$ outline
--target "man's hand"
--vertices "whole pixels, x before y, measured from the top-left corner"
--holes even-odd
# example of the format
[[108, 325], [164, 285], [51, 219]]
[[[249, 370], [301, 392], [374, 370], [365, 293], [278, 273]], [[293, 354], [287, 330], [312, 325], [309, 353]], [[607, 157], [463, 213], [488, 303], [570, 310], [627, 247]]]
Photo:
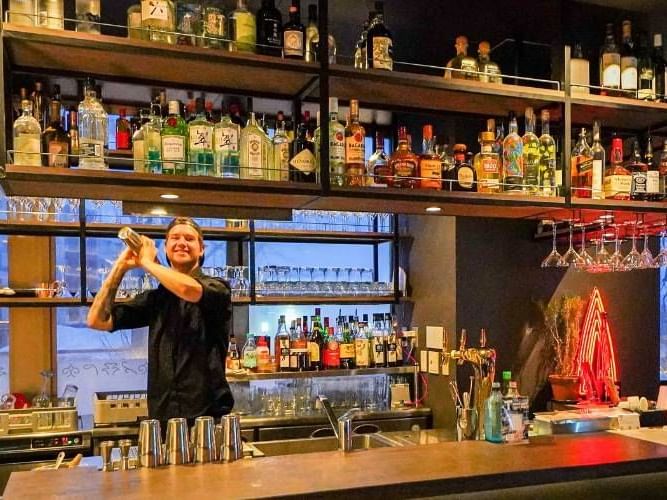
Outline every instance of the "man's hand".
[[154, 240], [151, 239], [145, 236], [142, 236], [142, 247], [137, 259], [138, 263], [146, 270], [146, 265], [151, 264], [157, 261], [157, 257], [158, 251], [155, 244]]
[[139, 259], [137, 255], [127, 246], [119, 255], [115, 262], [115, 266], [120, 270], [124, 272], [140, 267]]

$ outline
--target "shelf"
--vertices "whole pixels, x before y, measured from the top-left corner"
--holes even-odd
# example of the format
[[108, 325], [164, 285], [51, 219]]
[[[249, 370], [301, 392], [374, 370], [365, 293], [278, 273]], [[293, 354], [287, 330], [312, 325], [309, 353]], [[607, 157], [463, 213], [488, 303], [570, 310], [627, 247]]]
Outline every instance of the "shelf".
[[18, 222], [14, 221], [2, 220], [0, 223], [0, 234], [12, 235], [37, 236], [79, 236], [80, 232], [80, 227], [78, 222], [60, 222], [34, 221]]
[[343, 369], [315, 371], [293, 372], [257, 373], [249, 373], [244, 375], [236, 376], [228, 372], [227, 377], [230, 382], [239, 382], [257, 380], [288, 379], [322, 378], [325, 377], [341, 377], [365, 375], [378, 375], [385, 374], [389, 375], [398, 374], [413, 374], [415, 370], [415, 366], [401, 366], [397, 367], [377, 368], [364, 368], [347, 370]]
[[331, 65], [330, 70], [330, 94], [344, 100], [358, 99], [362, 107], [377, 107], [383, 109], [406, 109], [468, 113], [486, 116], [506, 116], [509, 111], [513, 111], [522, 117], [526, 106], [531, 106], [537, 110], [565, 101], [565, 92], [538, 88], [504, 84], [497, 84], [463, 80], [446, 80], [441, 76], [434, 76], [392, 71], [370, 70], [360, 70], [340, 65]]
[[287, 229], [261, 229], [255, 231], [255, 241], [279, 241], [283, 242], [302, 241], [307, 241], [325, 243], [373, 243], [390, 241], [394, 238], [392, 233], [372, 232], [319, 231], [299, 230]]
[[0, 297], [0, 307], [79, 307], [83, 306], [80, 298], [48, 298], [26, 297], [13, 298], [7, 297]]
[[310, 305], [329, 304], [389, 304], [397, 301], [393, 295], [375, 296], [366, 296], [362, 295], [354, 296], [298, 296], [256, 296], [255, 304], [293, 304], [297, 305], [304, 304]]
[[607, 211], [629, 211], [639, 213], [667, 213], [667, 202], [636, 201], [626, 200], [614, 200], [579, 198], [572, 198], [571, 205], [572, 209]]
[[9, 65], [16, 70], [52, 71], [61, 74], [102, 77], [127, 82], [134, 82], [201, 89], [213, 89], [245, 95], [250, 94], [263, 97], [292, 98], [307, 92], [317, 77], [319, 65], [267, 56], [193, 47], [170, 45], [146, 41], [111, 36], [20, 26], [6, 22], [1, 29]]
[[591, 126], [594, 120], [600, 120], [603, 128], [614, 130], [622, 129], [629, 130], [641, 130], [650, 128], [654, 131], [667, 127], [667, 103], [651, 102], [622, 97], [601, 96], [592, 94], [588, 96], [577, 96], [571, 98], [572, 108], [572, 121], [573, 125]]

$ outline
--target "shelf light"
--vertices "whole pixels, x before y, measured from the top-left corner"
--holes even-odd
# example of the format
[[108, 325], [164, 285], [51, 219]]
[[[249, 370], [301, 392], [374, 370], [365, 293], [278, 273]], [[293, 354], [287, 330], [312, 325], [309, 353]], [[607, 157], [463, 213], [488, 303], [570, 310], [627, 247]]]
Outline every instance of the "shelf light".
[[160, 195], [161, 198], [171, 200], [179, 199], [180, 196], [176, 194], [165, 193]]
[[165, 209], [160, 207], [157, 207], [150, 210], [150, 214], [156, 216], [164, 216], [168, 215], [168, 213]]
[[430, 206], [425, 209], [427, 213], [438, 213], [442, 211], [441, 207], [435, 206]]

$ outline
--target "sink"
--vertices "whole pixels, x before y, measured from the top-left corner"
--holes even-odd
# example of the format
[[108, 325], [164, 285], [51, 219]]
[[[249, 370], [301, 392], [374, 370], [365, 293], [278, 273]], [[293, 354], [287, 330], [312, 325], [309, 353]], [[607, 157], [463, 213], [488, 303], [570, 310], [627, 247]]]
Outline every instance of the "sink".
[[[321, 438], [314, 438], [270, 441], [247, 443], [252, 450], [253, 457], [264, 456], [275, 456], [330, 451], [334, 451], [338, 449], [338, 440], [334, 437], [323, 437]], [[384, 436], [380, 433], [375, 434], [362, 434], [353, 436], [353, 449], [356, 450], [400, 446], [405, 445], [400, 442]]]

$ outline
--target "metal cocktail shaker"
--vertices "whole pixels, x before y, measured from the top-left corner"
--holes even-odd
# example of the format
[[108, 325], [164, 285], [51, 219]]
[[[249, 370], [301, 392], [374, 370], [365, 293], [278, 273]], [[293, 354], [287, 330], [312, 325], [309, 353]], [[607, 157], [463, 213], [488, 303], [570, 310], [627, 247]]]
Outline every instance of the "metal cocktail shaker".
[[187, 421], [185, 418], [170, 418], [167, 423], [166, 444], [166, 462], [170, 465], [176, 465], [191, 463], [191, 454]]
[[124, 242], [129, 248], [137, 254], [139, 254], [143, 245], [142, 239], [140, 235], [135, 231], [131, 228], [126, 226], [121, 228], [118, 233], [118, 238]]
[[163, 464], [163, 452], [162, 448], [160, 424], [159, 420], [153, 419], [142, 420], [140, 424], [138, 444], [139, 466], [143, 467], [154, 468]]
[[225, 462], [231, 462], [243, 458], [243, 445], [241, 437], [240, 417], [236, 414], [230, 414], [222, 417], [223, 434], [222, 438], [221, 455], [221, 460]]
[[217, 454], [214, 433], [214, 421], [213, 417], [207, 416], [196, 417], [193, 429], [194, 463], [208, 463], [217, 460]]

